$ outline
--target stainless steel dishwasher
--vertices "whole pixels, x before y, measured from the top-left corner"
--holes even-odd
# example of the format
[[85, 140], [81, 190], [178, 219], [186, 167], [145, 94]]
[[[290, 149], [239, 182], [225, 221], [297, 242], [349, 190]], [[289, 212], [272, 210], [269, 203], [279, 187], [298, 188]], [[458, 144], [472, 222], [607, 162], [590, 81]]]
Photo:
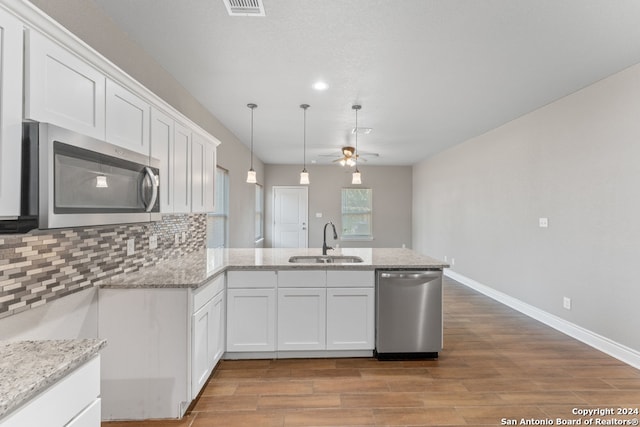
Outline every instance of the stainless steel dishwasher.
[[437, 358], [443, 344], [442, 329], [442, 271], [438, 270], [376, 270], [376, 347], [375, 354], [378, 359], [394, 360], [416, 358]]

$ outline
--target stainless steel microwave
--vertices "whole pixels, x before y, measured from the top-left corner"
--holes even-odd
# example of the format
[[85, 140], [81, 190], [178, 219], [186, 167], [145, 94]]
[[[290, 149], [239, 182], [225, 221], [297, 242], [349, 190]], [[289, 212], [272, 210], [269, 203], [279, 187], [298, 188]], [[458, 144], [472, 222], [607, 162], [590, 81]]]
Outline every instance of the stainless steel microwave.
[[[155, 221], [160, 219], [159, 186], [159, 161], [148, 156], [132, 151], [46, 123], [23, 123], [22, 201], [23, 219], [37, 218], [37, 227], [42, 229]], [[25, 225], [18, 233], [34, 226]]]

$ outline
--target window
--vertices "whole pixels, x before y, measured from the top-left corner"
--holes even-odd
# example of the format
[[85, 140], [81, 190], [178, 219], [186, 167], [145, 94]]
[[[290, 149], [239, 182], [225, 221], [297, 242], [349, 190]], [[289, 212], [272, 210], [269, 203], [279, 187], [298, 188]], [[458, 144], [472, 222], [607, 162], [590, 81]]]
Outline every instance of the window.
[[255, 237], [256, 243], [263, 238], [263, 192], [264, 194], [263, 186], [259, 184], [256, 184], [255, 189]]
[[219, 248], [228, 247], [228, 239], [229, 195], [229, 178], [228, 171], [222, 168], [216, 167], [215, 194], [215, 207], [213, 212], [208, 215], [207, 222], [207, 248]]
[[360, 188], [342, 188], [342, 234], [341, 238], [345, 240], [373, 240], [372, 229], [372, 189]]

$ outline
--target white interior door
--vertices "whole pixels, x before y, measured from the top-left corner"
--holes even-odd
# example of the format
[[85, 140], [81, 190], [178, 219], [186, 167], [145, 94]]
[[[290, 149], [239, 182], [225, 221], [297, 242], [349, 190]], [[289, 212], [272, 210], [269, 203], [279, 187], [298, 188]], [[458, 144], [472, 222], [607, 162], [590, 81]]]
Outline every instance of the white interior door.
[[273, 186], [274, 214], [274, 231], [273, 248], [306, 248], [308, 245], [308, 188], [300, 186], [289, 187], [281, 186]]

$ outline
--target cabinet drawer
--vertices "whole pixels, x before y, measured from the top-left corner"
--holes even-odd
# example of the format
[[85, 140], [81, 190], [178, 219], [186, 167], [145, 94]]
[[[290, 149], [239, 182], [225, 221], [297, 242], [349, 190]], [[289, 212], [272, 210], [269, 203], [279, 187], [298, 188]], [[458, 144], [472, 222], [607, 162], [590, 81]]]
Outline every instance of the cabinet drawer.
[[375, 271], [356, 271], [334, 270], [329, 270], [327, 273], [327, 287], [375, 287]]
[[193, 311], [196, 312], [217, 294], [224, 289], [224, 275], [220, 275], [208, 283], [202, 286], [195, 291], [193, 297]]
[[325, 287], [327, 279], [326, 272], [325, 270], [284, 270], [278, 272], [277, 280], [278, 282], [278, 287], [291, 287], [302, 288]]
[[227, 283], [229, 288], [275, 288], [277, 285], [277, 276], [275, 271], [229, 271], [227, 274]]

